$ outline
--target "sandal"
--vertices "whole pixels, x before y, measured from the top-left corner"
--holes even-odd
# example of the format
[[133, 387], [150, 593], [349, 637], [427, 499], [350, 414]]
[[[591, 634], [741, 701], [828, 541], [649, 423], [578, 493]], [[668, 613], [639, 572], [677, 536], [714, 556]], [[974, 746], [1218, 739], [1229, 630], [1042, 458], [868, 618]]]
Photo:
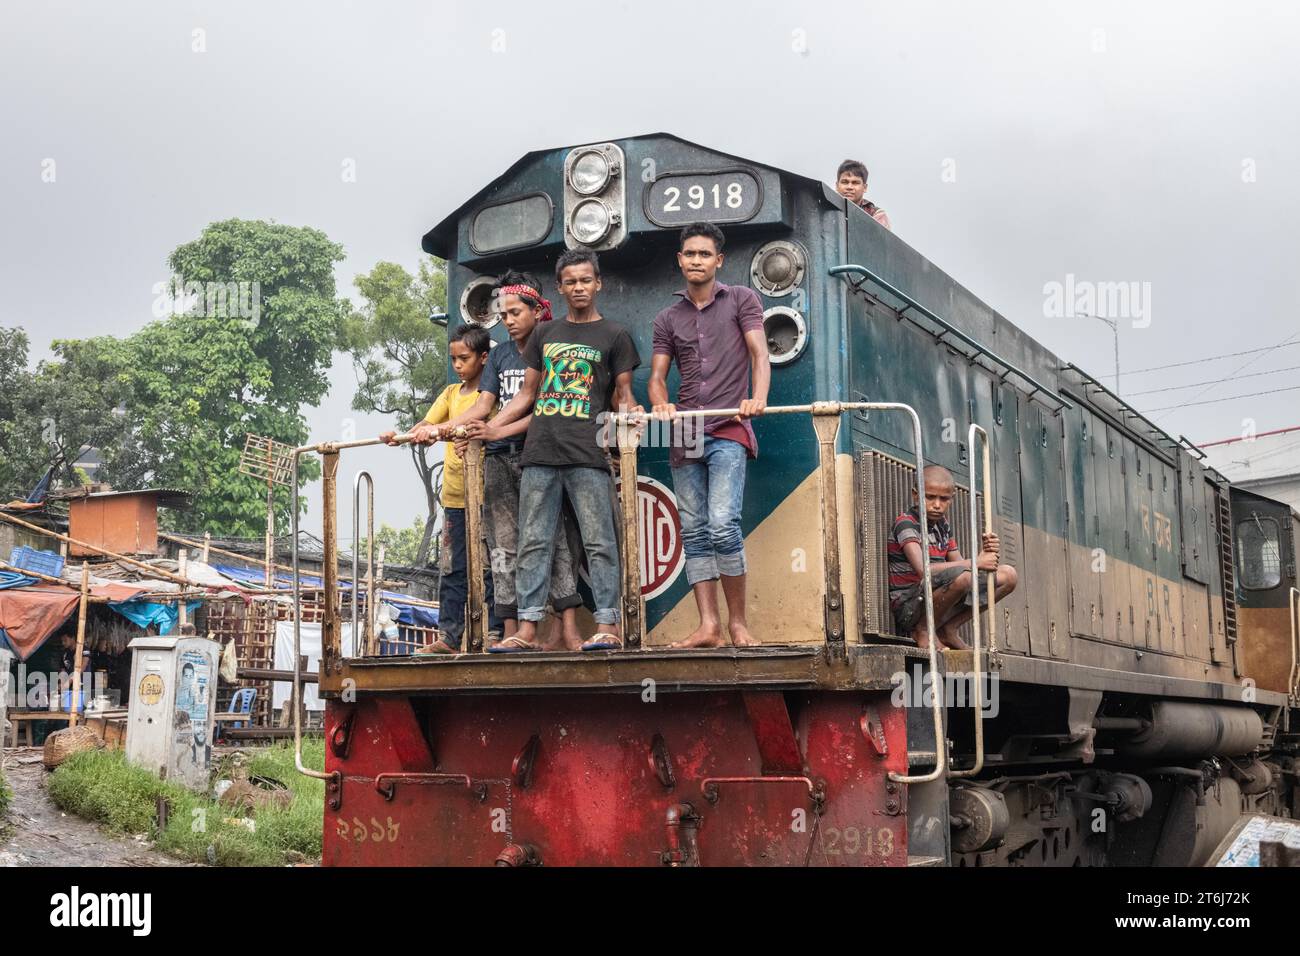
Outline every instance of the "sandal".
[[459, 648], [453, 648], [439, 639], [425, 646], [411, 656], [416, 657], [428, 657], [460, 654]]
[[487, 648], [487, 653], [513, 653], [539, 651], [539, 647], [516, 636], [511, 636]]
[[614, 634], [606, 632], [598, 632], [589, 640], [582, 645], [582, 651], [623, 650], [623, 643], [620, 637]]

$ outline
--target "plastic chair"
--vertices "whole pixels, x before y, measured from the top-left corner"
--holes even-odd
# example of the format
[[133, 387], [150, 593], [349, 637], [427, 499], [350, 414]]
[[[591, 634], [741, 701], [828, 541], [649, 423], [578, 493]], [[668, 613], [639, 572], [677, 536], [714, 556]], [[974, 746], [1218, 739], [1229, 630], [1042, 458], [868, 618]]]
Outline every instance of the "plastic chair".
[[[228, 714], [251, 714], [256, 699], [257, 689], [250, 687], [239, 689], [232, 697]], [[251, 721], [247, 722], [232, 722], [231, 727], [240, 728], [251, 725]]]

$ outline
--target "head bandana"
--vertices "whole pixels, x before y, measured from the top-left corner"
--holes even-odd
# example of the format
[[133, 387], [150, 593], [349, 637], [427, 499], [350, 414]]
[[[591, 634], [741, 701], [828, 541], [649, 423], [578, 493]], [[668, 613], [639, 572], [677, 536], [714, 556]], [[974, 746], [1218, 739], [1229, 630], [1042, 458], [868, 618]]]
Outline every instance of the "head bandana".
[[543, 322], [552, 320], [551, 303], [540, 294], [539, 290], [525, 284], [516, 284], [502, 287], [498, 290], [501, 296], [512, 294], [517, 295], [525, 295], [538, 301], [540, 305], [541, 313], [538, 321]]

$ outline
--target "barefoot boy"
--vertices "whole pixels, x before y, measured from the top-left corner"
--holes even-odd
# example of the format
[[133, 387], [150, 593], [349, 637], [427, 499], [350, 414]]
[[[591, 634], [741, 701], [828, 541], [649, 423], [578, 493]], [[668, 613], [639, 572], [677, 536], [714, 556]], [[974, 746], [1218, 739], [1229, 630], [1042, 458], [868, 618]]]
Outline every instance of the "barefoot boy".
[[[751, 289], [719, 283], [715, 276], [723, 261], [724, 235], [714, 224], [694, 223], [682, 229], [677, 262], [687, 284], [676, 303], [658, 314], [654, 322], [652, 369], [647, 391], [655, 418], [670, 421], [677, 409], [740, 408], [737, 418], [683, 419], [683, 432], [704, 425], [703, 446], [693, 454], [674, 441], [669, 457], [681, 520], [687, 579], [693, 590], [700, 617], [700, 628], [683, 640], [670, 645], [676, 648], [706, 648], [732, 644], [739, 647], [755, 643], [746, 624], [746, 565], [741, 518], [747, 460], [757, 456], [756, 438], [748, 419], [763, 412], [767, 402], [770, 368], [761, 301]], [[677, 404], [668, 401], [667, 375], [675, 360], [681, 378]], [[720, 621], [716, 583], [720, 577], [728, 611], [728, 631], [724, 638]]]
[[[972, 585], [968, 559], [962, 557], [947, 518], [956, 485], [950, 472], [939, 465], [929, 465], [924, 469], [925, 505], [928, 526], [934, 612], [937, 638], [944, 647], [965, 650], [967, 646], [956, 631], [972, 617], [973, 607], [966, 603]], [[922, 650], [929, 648], [923, 590], [923, 557], [917, 492], [912, 489], [913, 507], [895, 519], [888, 547], [890, 602], [899, 633], [911, 636]], [[1000, 601], [1014, 590], [1017, 580], [1015, 568], [998, 563], [1000, 544], [997, 534], [987, 533], [982, 536], [982, 549], [976, 560], [978, 570], [996, 573], [995, 596]]]

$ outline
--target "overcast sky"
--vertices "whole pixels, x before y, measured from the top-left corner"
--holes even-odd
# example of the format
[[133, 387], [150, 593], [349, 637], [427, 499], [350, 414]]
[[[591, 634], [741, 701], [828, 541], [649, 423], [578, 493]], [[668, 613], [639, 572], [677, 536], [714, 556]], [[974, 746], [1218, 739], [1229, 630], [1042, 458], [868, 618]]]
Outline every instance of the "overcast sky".
[[[213, 221], [240, 216], [320, 228], [347, 250], [336, 277], [342, 294], [380, 259], [416, 270], [421, 234], [526, 151], [662, 130], [758, 161], [829, 180], [845, 155], [865, 159], [871, 171], [869, 195], [889, 212], [897, 234], [1055, 352], [1103, 377], [1114, 374], [1112, 331], [1095, 319], [1051, 316], [1045, 285], [1073, 281], [1150, 283], [1144, 312], [1119, 323], [1124, 395], [1238, 375], [1236, 382], [1132, 397], [1139, 409], [1185, 406], [1151, 414], [1165, 428], [1203, 442], [1237, 435], [1248, 418], [1261, 431], [1300, 423], [1300, 390], [1247, 399], [1232, 396], [1300, 385], [1299, 365], [1300, 346], [1156, 372], [1136, 370], [1300, 340], [1297, 297], [1300, 142], [1300, 16], [1294, 3], [1088, 2], [699, 3], [373, 2], [93, 2], [5, 4], [0, 25], [0, 324], [27, 328], [37, 360], [53, 338], [130, 333], [151, 319], [154, 284], [167, 279], [166, 255]], [[417, 480], [404, 454], [386, 449], [356, 455], [346, 466], [371, 468], [379, 485], [378, 519], [406, 526], [424, 507]], [[355, 381], [349, 361], [339, 360], [327, 401], [308, 414], [313, 440], [335, 438], [349, 417], [361, 436], [390, 424], [348, 410]], [[355, 161], [355, 183], [340, 175], [346, 159]], [[48, 159], [55, 160], [56, 181], [41, 181]], [[320, 520], [314, 488], [309, 528]]]

